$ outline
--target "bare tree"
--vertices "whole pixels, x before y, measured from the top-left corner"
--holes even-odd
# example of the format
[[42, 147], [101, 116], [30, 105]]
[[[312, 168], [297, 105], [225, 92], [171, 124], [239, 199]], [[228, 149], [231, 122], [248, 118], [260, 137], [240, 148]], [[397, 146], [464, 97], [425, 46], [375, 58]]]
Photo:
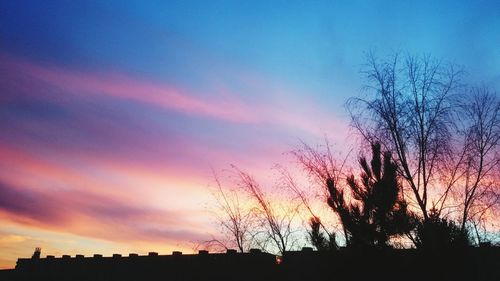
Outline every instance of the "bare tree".
[[379, 62], [373, 54], [369, 54], [364, 72], [368, 82], [367, 88], [373, 95], [363, 99], [357, 98], [348, 100], [348, 105], [352, 118], [352, 124], [363, 137], [371, 143], [379, 142], [384, 146], [385, 150], [392, 151], [398, 167], [398, 173], [405, 181], [405, 186], [410, 189], [413, 195], [410, 199], [418, 206], [424, 219], [428, 217], [430, 191], [439, 178], [439, 167], [443, 159], [451, 152], [449, 142], [453, 129], [453, 102], [458, 89], [460, 88], [459, 79], [461, 72], [452, 65], [446, 65], [427, 56], [419, 57], [408, 56], [403, 60], [396, 54], [392, 59], [385, 62]]
[[205, 247], [220, 249], [220, 248], [227, 249], [235, 247], [241, 252], [245, 252], [249, 250], [253, 244], [253, 230], [255, 226], [255, 221], [252, 209], [248, 206], [244, 206], [244, 204], [241, 200], [237, 190], [233, 189], [224, 189], [218, 176], [214, 172], [214, 177], [216, 186], [212, 193], [217, 208], [216, 217], [217, 222], [221, 228], [222, 238], [214, 238], [203, 243]]
[[469, 221], [480, 221], [480, 219], [491, 207], [497, 207], [500, 202], [500, 192], [499, 188], [500, 184], [498, 176], [498, 167], [500, 164], [500, 154], [499, 150], [500, 138], [500, 104], [496, 97], [496, 94], [490, 92], [485, 88], [475, 88], [470, 91], [465, 100], [461, 105], [465, 127], [463, 131], [465, 156], [458, 170], [461, 176], [457, 182], [459, 188], [457, 191], [460, 197], [461, 203], [461, 226], [463, 230]]
[[[280, 254], [293, 249], [296, 245], [297, 239], [295, 236], [296, 230], [294, 227], [294, 221], [298, 213], [298, 209], [300, 205], [293, 202], [286, 202], [278, 208], [276, 204], [272, 204], [260, 186], [251, 175], [233, 166], [239, 178], [239, 186], [253, 201], [255, 205], [253, 209], [257, 218], [259, 219], [261, 229], [256, 233], [256, 237], [263, 237], [261, 240], [257, 239], [256, 242], [264, 249], [271, 252], [274, 246]], [[271, 249], [269, 246], [271, 242]]]
[[[456, 217], [459, 222], [460, 229], [465, 232], [474, 233], [478, 243], [482, 242], [481, 233], [480, 228], [486, 228], [488, 219], [492, 217], [493, 213], [498, 212], [500, 201], [500, 183], [498, 178], [500, 162], [499, 146], [500, 140], [500, 124], [499, 103], [495, 94], [484, 88], [473, 88], [465, 92], [457, 101], [455, 124], [457, 133], [450, 138], [451, 153], [441, 160], [440, 183], [446, 188], [434, 204], [438, 217], [446, 210], [445, 216], [455, 213], [460, 213]], [[465, 228], [469, 225], [470, 229]]]

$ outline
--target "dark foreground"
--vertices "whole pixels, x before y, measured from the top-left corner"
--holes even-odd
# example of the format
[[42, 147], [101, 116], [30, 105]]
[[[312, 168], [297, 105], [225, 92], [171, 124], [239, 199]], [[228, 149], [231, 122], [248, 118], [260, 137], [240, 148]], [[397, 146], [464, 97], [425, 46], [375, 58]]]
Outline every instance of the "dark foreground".
[[254, 251], [250, 253], [236, 253], [232, 251], [221, 254], [212, 254], [202, 251], [196, 255], [184, 255], [177, 253], [170, 255], [158, 255], [152, 252], [147, 256], [130, 255], [125, 257], [118, 255], [111, 257], [104, 257], [97, 255], [90, 257], [78, 256], [74, 257], [64, 256], [60, 258], [51, 257], [43, 258], [19, 259], [15, 269], [0, 271], [0, 280], [10, 281], [43, 280], [121, 281], [136, 280], [335, 280], [485, 280], [500, 281], [500, 247], [487, 247], [485, 248], [473, 248], [437, 253], [423, 252], [411, 249], [401, 250], [361, 250], [345, 249], [334, 252], [318, 252], [307, 249], [295, 252], [288, 252], [279, 260], [273, 255]]

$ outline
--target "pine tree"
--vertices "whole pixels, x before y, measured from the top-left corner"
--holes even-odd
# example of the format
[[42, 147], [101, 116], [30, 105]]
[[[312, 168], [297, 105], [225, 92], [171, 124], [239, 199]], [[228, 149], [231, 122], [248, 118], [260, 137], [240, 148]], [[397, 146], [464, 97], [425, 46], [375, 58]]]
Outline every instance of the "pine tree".
[[401, 187], [396, 174], [397, 166], [392, 160], [389, 152], [382, 153], [380, 144], [376, 143], [372, 147], [372, 159], [369, 164], [365, 157], [361, 157], [359, 161], [362, 170], [359, 181], [352, 175], [347, 178], [347, 182], [352, 198], [350, 204], [346, 203], [344, 192], [335, 186], [332, 181], [326, 181], [329, 193], [328, 204], [338, 214], [347, 234], [349, 246], [387, 246], [390, 237], [401, 235], [410, 231], [413, 226], [410, 214], [407, 209], [407, 205], [400, 195]]

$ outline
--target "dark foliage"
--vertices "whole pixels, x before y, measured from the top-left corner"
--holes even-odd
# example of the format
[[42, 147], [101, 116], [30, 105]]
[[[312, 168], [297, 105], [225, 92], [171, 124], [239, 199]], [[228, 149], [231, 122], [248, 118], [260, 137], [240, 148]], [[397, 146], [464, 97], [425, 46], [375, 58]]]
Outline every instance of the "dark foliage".
[[321, 230], [321, 220], [317, 217], [312, 217], [309, 222], [310, 230], [308, 231], [310, 243], [319, 251], [327, 251], [338, 250], [338, 246], [335, 239], [335, 236], [325, 235]]
[[468, 233], [453, 221], [439, 217], [436, 211], [431, 210], [429, 214], [429, 218], [418, 223], [416, 230], [416, 246], [421, 249], [433, 251], [444, 251], [456, 249], [462, 249], [471, 245], [471, 242]]
[[369, 165], [366, 157], [361, 157], [359, 161], [362, 171], [359, 181], [352, 175], [347, 178], [347, 183], [352, 195], [352, 202], [347, 205], [344, 192], [335, 186], [331, 179], [326, 182], [330, 196], [327, 203], [339, 216], [349, 236], [348, 244], [352, 246], [387, 246], [390, 237], [402, 235], [409, 232], [413, 227], [411, 220], [412, 215], [408, 212], [406, 203], [399, 194], [401, 189], [396, 172], [397, 166], [391, 159], [391, 155], [387, 152], [382, 155], [380, 144], [376, 143], [372, 147], [372, 159]]

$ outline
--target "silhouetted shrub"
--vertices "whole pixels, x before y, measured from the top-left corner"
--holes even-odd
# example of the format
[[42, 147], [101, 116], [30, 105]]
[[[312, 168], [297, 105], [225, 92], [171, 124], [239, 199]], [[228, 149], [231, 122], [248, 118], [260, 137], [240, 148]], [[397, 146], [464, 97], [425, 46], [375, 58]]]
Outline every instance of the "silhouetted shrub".
[[455, 249], [462, 249], [472, 245], [468, 234], [466, 230], [462, 230], [455, 222], [438, 216], [437, 212], [431, 210], [428, 219], [420, 221], [417, 225], [416, 232], [416, 246], [421, 249], [433, 251], [445, 251]]

